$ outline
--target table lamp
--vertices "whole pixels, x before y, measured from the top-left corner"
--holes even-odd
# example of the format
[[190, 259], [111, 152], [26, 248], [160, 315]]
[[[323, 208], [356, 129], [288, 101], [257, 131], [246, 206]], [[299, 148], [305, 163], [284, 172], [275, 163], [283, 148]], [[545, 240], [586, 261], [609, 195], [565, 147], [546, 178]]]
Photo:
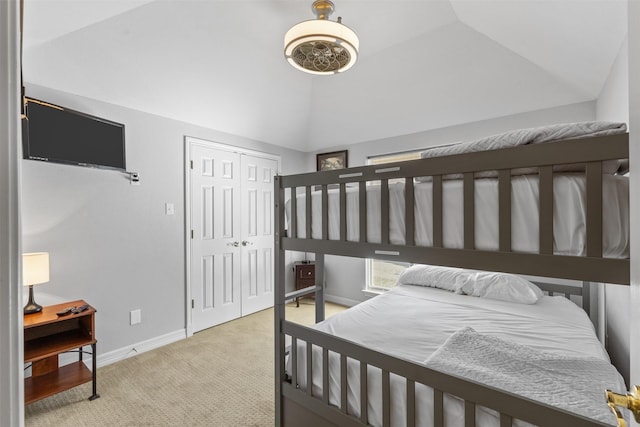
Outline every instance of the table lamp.
[[23, 286], [29, 286], [29, 299], [27, 304], [24, 308], [24, 314], [36, 313], [42, 311], [42, 306], [38, 305], [34, 300], [33, 289], [33, 285], [45, 283], [49, 282], [49, 253], [45, 252], [38, 253], [27, 253], [23, 254]]

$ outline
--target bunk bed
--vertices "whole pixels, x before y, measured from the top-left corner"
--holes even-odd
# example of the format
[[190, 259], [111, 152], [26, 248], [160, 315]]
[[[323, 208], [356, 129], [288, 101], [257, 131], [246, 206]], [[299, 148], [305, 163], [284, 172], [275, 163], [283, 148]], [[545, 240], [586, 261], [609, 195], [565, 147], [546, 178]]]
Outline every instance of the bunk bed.
[[[478, 274], [527, 275], [583, 281], [584, 287], [536, 283], [548, 293], [582, 297], [584, 310], [589, 311], [589, 282], [629, 284], [628, 233], [628, 180], [621, 175], [628, 158], [628, 136], [624, 125], [595, 122], [522, 130], [472, 142], [424, 151], [421, 160], [279, 177], [275, 181], [275, 295], [276, 425], [436, 425], [496, 425], [611, 426], [610, 420], [574, 410], [462, 374], [456, 369], [448, 371], [435, 358], [460, 334], [469, 342], [469, 336], [496, 339], [463, 327], [438, 340], [422, 361], [409, 350], [372, 345], [367, 339], [340, 332], [330, 319], [324, 323], [323, 274], [324, 258], [326, 254], [397, 261], [435, 266], [461, 267], [465, 278], [449, 290], [433, 289], [433, 283], [417, 287], [408, 283], [349, 312], [367, 311], [367, 306], [399, 298], [401, 307], [419, 299], [433, 304], [420, 313], [437, 313], [436, 307], [464, 305], [457, 298], [491, 304], [490, 299], [462, 297], [462, 283]], [[316, 287], [286, 293], [285, 251], [315, 252], [316, 256]], [[315, 293], [317, 328], [308, 328], [285, 320], [285, 302], [311, 292]], [[552, 307], [557, 299], [546, 297], [530, 307]], [[494, 342], [494, 346], [533, 344], [525, 338], [524, 343]], [[511, 313], [523, 311], [523, 306], [513, 309], [499, 301]], [[568, 312], [565, 305], [549, 311]], [[609, 363], [605, 353], [598, 360]], [[521, 330], [513, 335], [527, 336]]]

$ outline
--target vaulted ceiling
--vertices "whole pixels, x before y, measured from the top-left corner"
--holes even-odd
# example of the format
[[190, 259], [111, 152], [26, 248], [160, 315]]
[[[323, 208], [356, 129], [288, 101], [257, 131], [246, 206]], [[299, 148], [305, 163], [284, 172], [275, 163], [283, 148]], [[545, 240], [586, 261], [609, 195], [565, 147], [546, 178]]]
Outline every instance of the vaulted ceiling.
[[334, 0], [336, 13], [360, 38], [360, 58], [349, 72], [332, 76], [310, 76], [294, 69], [283, 58], [283, 35], [296, 22], [312, 19], [311, 0], [218, 1], [214, 0], [25, 0], [24, 75], [27, 82], [298, 150], [311, 151], [596, 99], [627, 34], [626, 0], [450, 0], [388, 1]]

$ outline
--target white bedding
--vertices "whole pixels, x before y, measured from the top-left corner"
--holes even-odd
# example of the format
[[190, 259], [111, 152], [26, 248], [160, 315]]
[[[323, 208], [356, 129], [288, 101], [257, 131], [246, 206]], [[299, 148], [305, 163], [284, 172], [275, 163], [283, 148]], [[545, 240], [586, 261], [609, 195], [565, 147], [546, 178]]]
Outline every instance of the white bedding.
[[[583, 174], [554, 174], [554, 253], [560, 255], [571, 255], [584, 256], [586, 252], [585, 213], [585, 179]], [[629, 257], [629, 185], [627, 177], [615, 175], [603, 175], [603, 253], [605, 257], [624, 258]], [[512, 178], [512, 251], [536, 253], [539, 247], [539, 188], [537, 175], [525, 175]], [[475, 236], [476, 248], [482, 250], [498, 250], [498, 181], [494, 179], [477, 179], [475, 183]], [[461, 180], [443, 181], [443, 243], [445, 248], [462, 248], [464, 240], [463, 229], [463, 185]], [[432, 207], [432, 182], [415, 183], [415, 241], [418, 246], [432, 246], [433, 240]], [[405, 245], [404, 183], [389, 184], [390, 214], [390, 243], [400, 245]], [[373, 243], [381, 242], [380, 197], [380, 185], [367, 185], [367, 241]], [[347, 241], [359, 241], [359, 200], [357, 188], [347, 188]], [[338, 241], [340, 214], [339, 190], [330, 189], [329, 194], [329, 239]], [[321, 210], [321, 191], [313, 191], [312, 196], [312, 238], [320, 239], [322, 235]], [[306, 238], [306, 213], [305, 194], [297, 195], [297, 235], [301, 238]], [[290, 202], [287, 202], [287, 217], [291, 215]]]
[[[569, 357], [591, 357], [609, 363], [608, 356], [595, 335], [591, 322], [584, 311], [564, 297], [544, 297], [536, 304], [528, 305], [455, 294], [444, 290], [416, 286], [400, 285], [395, 289], [365, 302], [316, 325], [318, 330], [333, 334], [376, 350], [418, 363], [424, 363], [455, 331], [471, 326], [479, 333], [528, 346], [534, 351], [542, 351]], [[369, 396], [369, 420], [372, 425], [382, 425], [381, 382], [379, 370], [370, 367], [368, 372]], [[393, 375], [391, 379], [392, 396], [391, 405], [392, 426], [406, 424], [405, 381]], [[417, 410], [417, 425], [432, 425], [432, 388], [418, 384], [416, 388]], [[349, 389], [348, 394], [349, 413], [358, 416], [360, 412], [359, 379], [359, 365], [350, 360], [348, 372]], [[340, 368], [338, 356], [330, 353], [330, 403], [336, 406], [340, 401]], [[445, 397], [445, 418], [447, 426], [463, 425], [463, 404], [457, 398]], [[322, 359], [317, 354], [314, 358], [313, 395], [322, 396]], [[303, 343], [298, 343], [298, 382], [302, 388], [306, 388], [306, 364]], [[496, 426], [500, 423], [493, 412], [477, 407], [476, 414], [480, 426]], [[624, 392], [624, 383], [620, 382], [619, 392]], [[603, 399], [603, 411], [609, 411]], [[618, 374], [614, 381], [622, 381]], [[577, 375], [590, 375], [579, 371]], [[520, 422], [515, 425], [527, 425]]]

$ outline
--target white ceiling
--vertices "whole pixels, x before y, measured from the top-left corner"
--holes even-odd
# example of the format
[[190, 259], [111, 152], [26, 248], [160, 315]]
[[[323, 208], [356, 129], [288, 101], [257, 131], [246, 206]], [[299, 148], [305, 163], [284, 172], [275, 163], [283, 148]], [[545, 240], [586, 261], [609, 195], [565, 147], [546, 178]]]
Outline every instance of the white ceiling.
[[335, 0], [336, 14], [360, 37], [361, 55], [356, 65], [344, 74], [332, 76], [309, 76], [294, 69], [283, 59], [283, 37], [290, 25], [312, 18], [311, 0], [263, 1], [167, 0], [25, 0], [24, 81], [303, 151], [311, 151], [596, 99], [627, 33], [626, 0], [457, 0], [387, 1]]

